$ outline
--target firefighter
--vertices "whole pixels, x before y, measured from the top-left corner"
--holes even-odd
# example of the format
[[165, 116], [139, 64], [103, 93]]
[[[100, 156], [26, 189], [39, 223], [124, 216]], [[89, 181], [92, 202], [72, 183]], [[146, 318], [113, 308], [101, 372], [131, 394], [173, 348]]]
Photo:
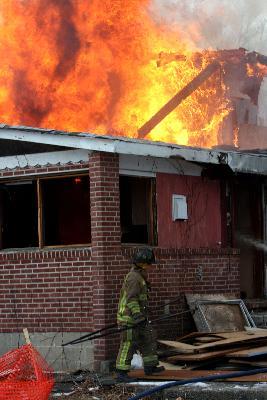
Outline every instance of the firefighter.
[[125, 278], [121, 291], [119, 303], [118, 307], [117, 320], [119, 326], [128, 328], [121, 333], [121, 341], [116, 363], [116, 368], [118, 373], [117, 377], [118, 381], [129, 382], [128, 372], [131, 368], [131, 360], [136, 350], [140, 351], [143, 357], [144, 369], [144, 373], [148, 375], [164, 371], [164, 367], [157, 367], [158, 363], [158, 357], [156, 351], [156, 342], [151, 325], [148, 320], [147, 310], [148, 292], [150, 288], [150, 284], [147, 280], [147, 271], [150, 266], [155, 263], [155, 257], [153, 251], [149, 248], [143, 248], [136, 251], [133, 258], [133, 266]]

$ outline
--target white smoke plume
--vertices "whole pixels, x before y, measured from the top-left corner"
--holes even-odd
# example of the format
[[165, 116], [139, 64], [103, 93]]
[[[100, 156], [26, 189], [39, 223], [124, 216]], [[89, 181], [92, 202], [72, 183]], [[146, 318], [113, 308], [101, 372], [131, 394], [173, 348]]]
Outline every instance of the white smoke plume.
[[255, 239], [251, 236], [242, 234], [241, 233], [237, 233], [237, 235], [238, 239], [247, 245], [254, 247], [257, 249], [261, 250], [265, 253], [267, 253], [267, 241], [263, 241]]
[[199, 48], [227, 49], [243, 47], [251, 51], [255, 50], [267, 56], [267, 0], [152, 0], [151, 7], [151, 11], [155, 20], [168, 25], [168, 27], [178, 28], [186, 39]]

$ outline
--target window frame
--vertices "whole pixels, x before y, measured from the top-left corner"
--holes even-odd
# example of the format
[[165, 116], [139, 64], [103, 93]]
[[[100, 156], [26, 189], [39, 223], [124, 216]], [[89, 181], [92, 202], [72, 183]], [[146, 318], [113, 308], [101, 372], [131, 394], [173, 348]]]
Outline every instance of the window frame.
[[[156, 247], [158, 246], [158, 242], [157, 219], [157, 212], [156, 189], [156, 177], [134, 175], [120, 174], [120, 178], [127, 178], [129, 179], [134, 178], [147, 179], [149, 182], [149, 188], [147, 189], [148, 203], [148, 216], [147, 227], [148, 239], [147, 243], [125, 242], [121, 241], [122, 246], [148, 245]], [[121, 191], [120, 193], [120, 203], [121, 201]], [[122, 219], [120, 215], [120, 224]]]
[[[89, 180], [89, 175], [88, 171], [82, 171], [78, 173], [74, 173], [73, 171], [69, 173], [63, 173], [52, 175], [47, 175], [41, 176], [39, 175], [23, 177], [23, 179], [4, 179], [0, 182], [4, 184], [11, 183], [15, 183], [19, 184], [25, 181], [31, 180], [36, 182], [36, 186], [37, 194], [36, 192], [37, 202], [37, 206], [38, 214], [37, 212], [38, 240], [38, 248], [41, 249], [57, 248], [90, 247], [91, 245], [91, 240], [86, 243], [78, 244], [71, 244], [59, 245], [55, 244], [46, 246], [44, 243], [44, 228], [43, 205], [43, 194], [42, 181], [47, 180], [62, 179], [67, 178], [84, 176], [88, 177], [88, 185], [90, 185]], [[89, 205], [89, 216], [91, 215], [90, 204]], [[20, 249], [26, 249], [29, 247], [23, 247]], [[2, 248], [0, 251], [8, 249], [6, 248]], [[89, 189], [90, 192], [90, 186]]]

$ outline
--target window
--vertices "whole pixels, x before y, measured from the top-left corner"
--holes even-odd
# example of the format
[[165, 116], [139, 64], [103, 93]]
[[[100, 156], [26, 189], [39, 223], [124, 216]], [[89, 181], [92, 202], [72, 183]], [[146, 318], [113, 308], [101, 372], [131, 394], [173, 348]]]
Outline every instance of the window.
[[122, 243], [142, 243], [155, 245], [157, 241], [156, 220], [155, 184], [155, 180], [151, 178], [145, 178], [122, 176], [120, 178], [120, 209], [121, 219]]
[[0, 244], [1, 248], [7, 248], [34, 247], [38, 246], [38, 214], [36, 182], [32, 181], [26, 181], [22, 183], [9, 183], [0, 185]]
[[83, 245], [91, 242], [90, 216], [89, 177], [84, 175], [70, 177], [40, 178], [30, 181], [25, 181], [10, 183], [4, 183], [0, 185], [0, 248], [18, 248], [52, 246]]
[[56, 245], [82, 244], [87, 243], [90, 236], [89, 217], [89, 178], [86, 176], [75, 177], [55, 179], [47, 179], [41, 181], [41, 201], [43, 213], [42, 216], [42, 222], [43, 244], [47, 246]]

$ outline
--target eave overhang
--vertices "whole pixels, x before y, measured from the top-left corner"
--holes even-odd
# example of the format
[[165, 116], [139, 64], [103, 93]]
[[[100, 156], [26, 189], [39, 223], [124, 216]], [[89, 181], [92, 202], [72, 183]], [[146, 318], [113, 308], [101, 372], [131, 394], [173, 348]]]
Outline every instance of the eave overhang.
[[224, 165], [229, 167], [235, 173], [246, 173], [263, 175], [267, 175], [267, 154], [260, 152], [255, 153], [251, 152], [228, 151], [216, 149], [210, 149], [196, 148], [171, 144], [124, 137], [110, 136], [79, 132], [77, 133], [27, 127], [19, 127], [0, 124], [0, 139], [36, 143], [62, 147], [73, 149], [83, 149], [89, 152], [96, 151], [128, 155], [181, 159], [191, 162], [202, 164]]

